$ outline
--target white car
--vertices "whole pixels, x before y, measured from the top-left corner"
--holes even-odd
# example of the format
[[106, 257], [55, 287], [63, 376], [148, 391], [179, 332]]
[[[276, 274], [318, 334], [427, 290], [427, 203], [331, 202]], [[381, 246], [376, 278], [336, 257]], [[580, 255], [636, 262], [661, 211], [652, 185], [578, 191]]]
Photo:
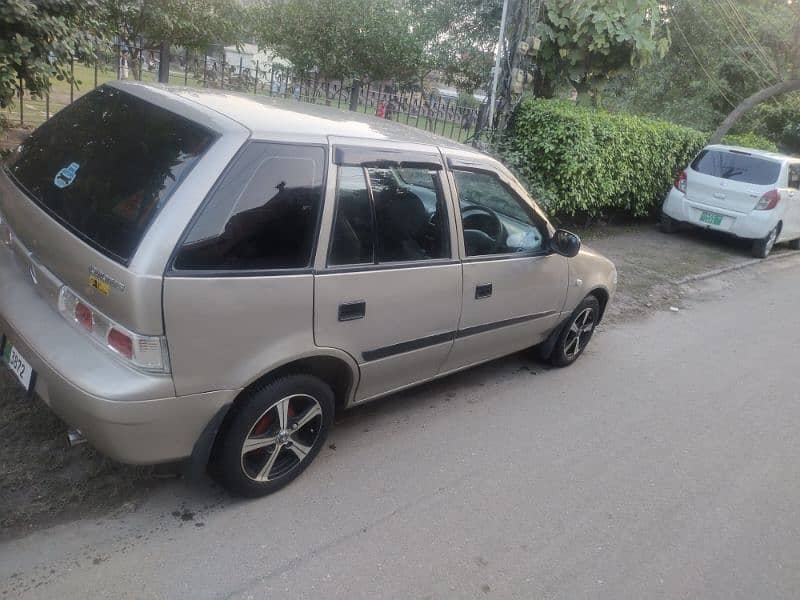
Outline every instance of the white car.
[[703, 149], [678, 177], [663, 203], [660, 228], [667, 233], [674, 233], [682, 223], [722, 232], [753, 241], [752, 252], [755, 257], [766, 258], [776, 243], [787, 242], [792, 249], [800, 249], [800, 159], [779, 154], [732, 146], [710, 145]]

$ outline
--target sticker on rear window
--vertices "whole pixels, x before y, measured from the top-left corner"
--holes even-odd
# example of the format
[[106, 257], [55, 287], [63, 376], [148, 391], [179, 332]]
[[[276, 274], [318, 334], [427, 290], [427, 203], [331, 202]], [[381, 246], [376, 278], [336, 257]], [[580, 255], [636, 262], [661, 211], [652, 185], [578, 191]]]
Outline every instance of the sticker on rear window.
[[73, 162], [66, 167], [61, 169], [56, 175], [54, 179], [54, 185], [57, 187], [62, 189], [67, 187], [72, 184], [76, 177], [77, 172], [80, 167], [78, 163]]

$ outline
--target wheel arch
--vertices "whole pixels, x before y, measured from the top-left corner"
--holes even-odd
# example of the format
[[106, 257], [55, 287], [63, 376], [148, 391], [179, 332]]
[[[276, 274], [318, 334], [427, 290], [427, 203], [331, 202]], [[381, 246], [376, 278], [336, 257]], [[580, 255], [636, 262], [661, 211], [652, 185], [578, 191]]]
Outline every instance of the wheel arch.
[[610, 298], [610, 294], [606, 288], [602, 286], [598, 286], [589, 291], [587, 296], [591, 295], [596, 297], [600, 305], [600, 321], [603, 318], [608, 302]]
[[292, 374], [301, 373], [318, 377], [330, 386], [334, 393], [337, 412], [347, 407], [353, 398], [359, 378], [359, 370], [356, 362], [347, 354], [336, 350], [321, 348], [306, 355], [298, 356], [276, 365], [272, 365], [242, 388], [231, 403], [222, 408], [208, 424], [197, 441], [189, 461], [188, 472], [191, 478], [200, 477], [214, 457], [215, 448], [243, 397], [254, 388], [272, 380]]

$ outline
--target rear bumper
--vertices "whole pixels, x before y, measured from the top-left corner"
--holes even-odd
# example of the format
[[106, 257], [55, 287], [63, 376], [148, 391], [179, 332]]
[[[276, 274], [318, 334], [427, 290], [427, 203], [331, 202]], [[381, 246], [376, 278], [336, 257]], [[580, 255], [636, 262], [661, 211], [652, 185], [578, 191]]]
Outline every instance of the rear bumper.
[[222, 407], [233, 401], [236, 391], [219, 391], [176, 397], [171, 376], [141, 373], [124, 365], [67, 323], [39, 294], [8, 248], [0, 245], [0, 330], [30, 364], [36, 373], [34, 392], [71, 427], [79, 428], [99, 451], [119, 461], [134, 464], [152, 464], [181, 459], [191, 455], [194, 445], [206, 425]]
[[[672, 188], [665, 199], [662, 210], [666, 215], [678, 221], [687, 223], [701, 228], [728, 233], [737, 237], [748, 239], [764, 239], [780, 220], [778, 210], [764, 211], [752, 211], [744, 213], [704, 204], [690, 200], [679, 190]], [[708, 212], [723, 216], [720, 225], [712, 225], [701, 221], [700, 217], [703, 212]]]

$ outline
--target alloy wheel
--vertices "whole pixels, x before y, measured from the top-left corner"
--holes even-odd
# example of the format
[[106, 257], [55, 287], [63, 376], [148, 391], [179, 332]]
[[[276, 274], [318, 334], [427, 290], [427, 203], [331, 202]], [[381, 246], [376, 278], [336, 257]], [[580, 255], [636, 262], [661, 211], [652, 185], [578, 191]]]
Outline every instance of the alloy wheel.
[[318, 400], [307, 394], [296, 394], [283, 398], [272, 405], [260, 415], [251, 428], [242, 445], [241, 454], [241, 466], [245, 475], [253, 481], [262, 482], [273, 481], [285, 476], [299, 466], [313, 449], [319, 437], [322, 420], [322, 409]]
[[595, 310], [591, 307], [587, 307], [580, 312], [575, 318], [570, 326], [567, 336], [564, 343], [564, 354], [569, 361], [573, 360], [587, 344], [592, 335], [595, 324]]

